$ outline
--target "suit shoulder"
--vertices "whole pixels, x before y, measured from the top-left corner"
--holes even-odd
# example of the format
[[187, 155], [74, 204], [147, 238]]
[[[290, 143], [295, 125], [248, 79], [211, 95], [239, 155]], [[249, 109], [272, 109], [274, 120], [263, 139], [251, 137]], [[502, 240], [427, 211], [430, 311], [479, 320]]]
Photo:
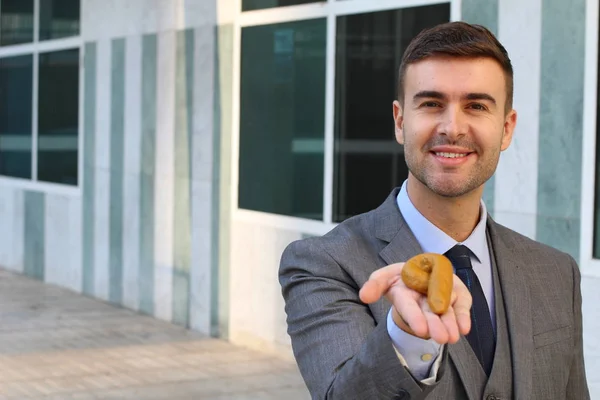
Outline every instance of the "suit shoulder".
[[374, 254], [379, 254], [379, 241], [371, 236], [363, 216], [359, 215], [344, 221], [322, 236], [315, 236], [297, 240], [288, 244], [281, 255], [278, 276], [283, 289], [294, 282], [298, 282], [303, 278], [316, 276], [334, 281], [358, 290], [360, 278], [355, 275], [361, 273], [362, 269], [356, 266], [371, 265], [376, 262], [373, 258]]
[[367, 222], [370, 212], [366, 212], [349, 218], [340, 223], [324, 235], [320, 236], [313, 236], [297, 240], [290, 243], [284, 251], [284, 257], [287, 252], [294, 251], [308, 251], [313, 254], [320, 252], [327, 253], [330, 257], [335, 258], [335, 255], [340, 254], [360, 248], [364, 248], [365, 244], [372, 242], [374, 237]]
[[568, 253], [551, 246], [530, 238], [507, 227], [496, 222], [495, 221], [494, 226], [498, 233], [507, 243], [512, 248], [517, 249], [524, 254], [528, 254], [534, 257], [538, 257], [542, 256], [545, 259], [549, 259], [557, 261], [563, 265], [566, 261], [570, 265], [576, 266], [577, 264], [574, 258]]

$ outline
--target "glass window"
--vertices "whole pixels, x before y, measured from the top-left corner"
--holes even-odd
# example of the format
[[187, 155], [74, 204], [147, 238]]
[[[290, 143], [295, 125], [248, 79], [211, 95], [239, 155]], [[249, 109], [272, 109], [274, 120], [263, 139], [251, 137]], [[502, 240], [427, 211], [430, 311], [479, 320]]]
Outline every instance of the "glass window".
[[33, 58], [32, 54], [23, 56], [9, 57], [0, 59], [0, 175], [22, 178], [31, 178], [31, 172], [32, 160], [31, 156], [32, 148], [32, 100]]
[[333, 209], [333, 222], [339, 222], [353, 215], [368, 211], [378, 206], [394, 187], [402, 183], [408, 176], [402, 146], [395, 141], [392, 102], [397, 98], [397, 81], [398, 69], [404, 51], [414, 36], [425, 28], [450, 21], [450, 4], [442, 4], [337, 17], [336, 51], [334, 168]]
[[80, 28], [80, 0], [40, 0], [40, 40], [55, 39], [78, 35]]
[[[71, 43], [58, 41], [48, 43], [53, 51], [41, 50], [39, 40], [50, 40], [80, 35], [80, 0], [0, 0], [0, 45], [5, 46], [20, 45], [19, 53], [25, 55], [0, 57], [0, 176], [5, 176], [72, 185], [78, 185], [79, 92], [80, 50]], [[39, 30], [39, 35], [33, 33]]]
[[38, 125], [38, 180], [59, 183], [77, 185], [78, 152], [79, 53], [79, 49], [67, 50], [40, 54], [39, 59]]
[[324, 131], [325, 87], [326, 19], [319, 19], [244, 28], [242, 32], [240, 107], [239, 208], [314, 219], [323, 219]]
[[34, 4], [33, 0], [0, 0], [0, 46], [20, 44], [33, 42], [34, 28], [33, 20], [34, 16]]
[[262, 9], [303, 4], [318, 2], [318, 0], [242, 0], [242, 11], [248, 11]]

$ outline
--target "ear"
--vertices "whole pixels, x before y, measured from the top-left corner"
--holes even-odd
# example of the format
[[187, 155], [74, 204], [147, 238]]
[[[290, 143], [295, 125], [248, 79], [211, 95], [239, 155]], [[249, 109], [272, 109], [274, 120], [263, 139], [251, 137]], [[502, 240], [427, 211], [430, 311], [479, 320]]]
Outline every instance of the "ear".
[[393, 103], [393, 116], [395, 123], [395, 134], [396, 140], [399, 144], [404, 145], [404, 139], [403, 130], [404, 126], [403, 115], [403, 109], [399, 102], [396, 99]]
[[517, 113], [513, 108], [507, 115], [504, 122], [504, 128], [502, 137], [501, 148], [501, 152], [507, 149], [511, 143], [513, 136], [514, 130], [516, 126], [517, 118]]

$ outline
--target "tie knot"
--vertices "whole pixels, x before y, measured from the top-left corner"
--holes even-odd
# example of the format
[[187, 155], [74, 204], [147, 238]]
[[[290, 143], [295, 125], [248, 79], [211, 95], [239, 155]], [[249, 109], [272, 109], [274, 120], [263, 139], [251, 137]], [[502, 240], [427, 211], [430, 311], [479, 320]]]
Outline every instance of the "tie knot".
[[444, 254], [451, 262], [456, 270], [472, 268], [470, 257], [470, 250], [466, 246], [462, 245], [456, 245]]

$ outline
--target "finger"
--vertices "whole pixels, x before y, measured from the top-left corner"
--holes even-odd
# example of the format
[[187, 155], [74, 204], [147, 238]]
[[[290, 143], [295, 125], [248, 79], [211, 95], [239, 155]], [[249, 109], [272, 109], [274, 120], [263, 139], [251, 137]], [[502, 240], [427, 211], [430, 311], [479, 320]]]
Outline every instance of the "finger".
[[454, 287], [451, 294], [451, 298], [450, 303], [451, 305], [455, 303], [457, 298], [457, 294], [455, 290], [454, 291]]
[[431, 311], [428, 303], [427, 298], [422, 298], [420, 301], [421, 308], [426, 320], [428, 326], [430, 337], [438, 343], [440, 344], [444, 344], [448, 342], [449, 335], [448, 331], [446, 327], [440, 318], [440, 316]]
[[431, 312], [425, 312], [424, 314], [426, 319], [430, 336], [433, 340], [440, 344], [444, 344], [448, 342], [449, 335], [447, 330], [445, 326], [442, 322], [439, 316]]
[[448, 342], [452, 344], [457, 342], [460, 338], [458, 322], [457, 323], [456, 315], [452, 306], [450, 306], [445, 314], [441, 316], [441, 321], [444, 325], [448, 333]]
[[430, 334], [427, 321], [420, 305], [415, 298], [415, 293], [405, 287], [395, 286], [391, 294], [394, 301], [393, 302], [395, 308], [402, 319], [410, 328], [416, 336], [424, 338]]
[[368, 304], [373, 303], [379, 300], [385, 293], [388, 289], [386, 283], [374, 280], [368, 280], [359, 291], [359, 296], [362, 302]]
[[471, 328], [471, 320], [470, 315], [472, 303], [472, 298], [469, 291], [461, 280], [455, 275], [454, 278], [454, 290], [456, 293], [456, 300], [452, 305], [460, 333], [464, 335], [468, 334]]
[[378, 301], [398, 279], [401, 273], [404, 263], [398, 263], [394, 264], [391, 264], [372, 273], [368, 280], [359, 291], [359, 298], [365, 303], [369, 304]]

